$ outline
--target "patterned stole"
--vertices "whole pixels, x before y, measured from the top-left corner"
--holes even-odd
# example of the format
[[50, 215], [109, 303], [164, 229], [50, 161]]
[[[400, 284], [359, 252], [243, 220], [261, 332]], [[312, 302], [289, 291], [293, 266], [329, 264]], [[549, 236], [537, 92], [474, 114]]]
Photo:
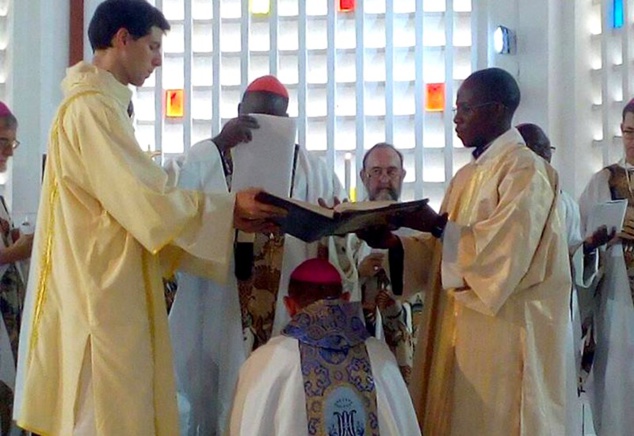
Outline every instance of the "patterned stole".
[[369, 335], [360, 317], [360, 303], [347, 303], [340, 300], [321, 300], [307, 307], [293, 317], [281, 333], [299, 340], [299, 347], [306, 403], [308, 435], [336, 436], [379, 435], [376, 392], [370, 361], [365, 342]]
[[1, 230], [0, 235], [6, 247], [10, 246], [14, 242], [11, 237], [11, 233], [10, 230], [13, 226], [4, 197], [4, 196], [0, 195], [0, 207], [2, 207], [2, 210], [0, 214], [0, 219], [4, 219], [6, 216], [6, 223], [7, 231]]
[[[627, 174], [624, 168], [617, 164], [614, 164], [606, 167], [610, 174], [608, 182], [612, 200], [621, 199], [628, 199], [628, 206], [632, 206], [633, 202], [632, 194], [629, 187]], [[634, 173], [629, 175], [634, 177]]]
[[[26, 289], [23, 281], [18, 271], [15, 262], [7, 266], [0, 278], [0, 313], [5, 325], [10, 341], [15, 363], [17, 362], [18, 344], [22, 313]], [[10, 216], [3, 196], [0, 196], [0, 206], [3, 210], [0, 214], [8, 219], [6, 232], [5, 230], [0, 231], [0, 235], [6, 247], [13, 244], [11, 232], [12, 223], [10, 221]]]

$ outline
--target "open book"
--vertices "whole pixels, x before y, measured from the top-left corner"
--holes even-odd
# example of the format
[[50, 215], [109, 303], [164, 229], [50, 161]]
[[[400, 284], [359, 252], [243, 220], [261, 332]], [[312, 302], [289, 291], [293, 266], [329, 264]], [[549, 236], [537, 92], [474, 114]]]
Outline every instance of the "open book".
[[261, 192], [255, 197], [258, 201], [280, 207], [288, 211], [288, 216], [276, 220], [284, 233], [290, 234], [306, 242], [313, 242], [325, 236], [336, 235], [343, 235], [372, 226], [391, 225], [394, 217], [416, 211], [428, 203], [428, 199], [406, 202], [379, 201], [349, 202], [340, 203], [333, 209], [322, 208], [318, 205], [291, 198], [282, 198], [266, 192]]

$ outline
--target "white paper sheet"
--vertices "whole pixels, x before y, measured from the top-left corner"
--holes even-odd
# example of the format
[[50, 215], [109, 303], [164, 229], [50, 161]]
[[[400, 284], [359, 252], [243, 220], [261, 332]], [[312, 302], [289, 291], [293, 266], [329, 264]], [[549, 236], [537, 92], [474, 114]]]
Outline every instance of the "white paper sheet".
[[260, 127], [252, 130], [252, 141], [239, 144], [231, 150], [234, 171], [232, 177], [232, 191], [236, 192], [249, 187], [260, 187], [276, 196], [288, 197], [290, 193], [292, 168], [294, 155], [296, 132], [295, 122], [292, 118], [258, 114], [249, 114], [256, 119]]
[[622, 229], [627, 207], [627, 200], [613, 200], [604, 203], [596, 204], [593, 208], [589, 218], [587, 229], [587, 236], [590, 236], [596, 229], [602, 225], [606, 225], [609, 232], [612, 228], [616, 228], [616, 232], [620, 232]]

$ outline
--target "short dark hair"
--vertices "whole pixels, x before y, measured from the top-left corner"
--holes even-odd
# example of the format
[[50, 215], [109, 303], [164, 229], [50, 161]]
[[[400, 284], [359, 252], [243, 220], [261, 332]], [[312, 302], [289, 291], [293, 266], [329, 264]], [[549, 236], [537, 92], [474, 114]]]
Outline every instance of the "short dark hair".
[[634, 113], [634, 98], [627, 103], [623, 109], [622, 114], [622, 120], [624, 120], [627, 113]]
[[367, 151], [363, 157], [362, 168], [364, 171], [366, 168], [366, 162], [370, 154], [376, 149], [382, 148], [386, 149], [390, 149], [396, 152], [400, 160], [401, 168], [403, 168], [403, 154], [392, 144], [385, 142], [381, 142], [376, 144]]
[[300, 307], [303, 308], [320, 300], [341, 298], [343, 291], [343, 286], [341, 283], [323, 284], [318, 284], [303, 282], [292, 279], [290, 278], [288, 288], [288, 296], [297, 302]]
[[124, 28], [136, 39], [142, 38], [150, 33], [152, 27], [158, 27], [164, 32], [170, 30], [170, 25], [161, 11], [144, 0], [106, 0], [97, 7], [89, 25], [88, 34], [91, 46], [93, 51], [110, 48], [112, 39], [119, 29]]
[[500, 68], [489, 68], [477, 71], [470, 75], [467, 80], [476, 85], [479, 91], [483, 93], [482, 97], [487, 101], [496, 102], [500, 103], [508, 109], [513, 114], [520, 104], [521, 94], [517, 82], [510, 73]]

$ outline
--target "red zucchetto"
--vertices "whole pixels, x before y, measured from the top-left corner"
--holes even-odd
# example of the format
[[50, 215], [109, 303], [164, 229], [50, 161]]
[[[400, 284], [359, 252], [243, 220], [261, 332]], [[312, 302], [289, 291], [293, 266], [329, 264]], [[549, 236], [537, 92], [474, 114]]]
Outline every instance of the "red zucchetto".
[[324, 259], [314, 258], [305, 261], [295, 268], [290, 277], [291, 281], [317, 285], [334, 285], [341, 284], [342, 280], [339, 272], [331, 263]]
[[258, 78], [251, 82], [246, 89], [245, 92], [269, 92], [283, 97], [287, 99], [289, 98], [288, 92], [285, 86], [274, 76], [270, 75], [266, 75]]

